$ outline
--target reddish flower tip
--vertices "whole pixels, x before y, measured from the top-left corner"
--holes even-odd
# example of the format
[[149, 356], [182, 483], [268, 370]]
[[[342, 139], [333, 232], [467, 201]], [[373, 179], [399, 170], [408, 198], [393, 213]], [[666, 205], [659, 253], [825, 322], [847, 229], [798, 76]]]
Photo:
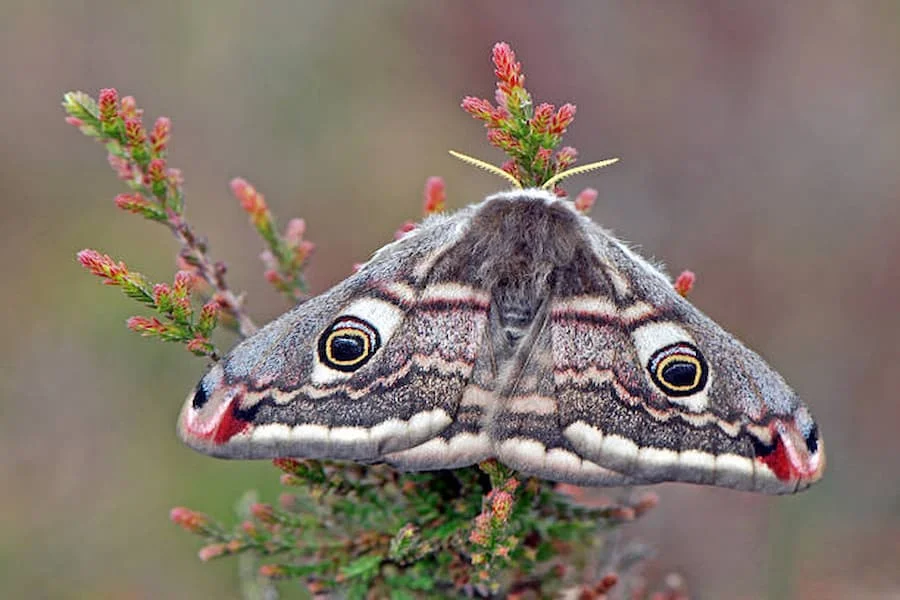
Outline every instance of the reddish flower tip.
[[77, 253], [77, 258], [81, 265], [87, 269], [93, 274], [103, 278], [110, 282], [117, 281], [129, 274], [127, 267], [123, 262], [116, 263], [112, 258], [95, 250], [89, 249], [85, 249]]
[[550, 120], [548, 130], [552, 135], [561, 136], [566, 132], [567, 128], [574, 120], [576, 109], [575, 105], [567, 103], [560, 107], [554, 116]]
[[168, 330], [167, 326], [155, 317], [131, 316], [126, 322], [127, 327], [133, 331], [146, 335], [162, 334]]
[[240, 202], [243, 209], [249, 214], [254, 225], [258, 227], [269, 220], [269, 212], [263, 195], [256, 190], [252, 185], [242, 178], [236, 178], [231, 181], [230, 185], [233, 193]]
[[258, 571], [261, 576], [271, 578], [276, 578], [286, 575], [285, 569], [281, 566], [276, 564], [267, 564], [260, 566], [259, 571]]
[[156, 121], [153, 129], [150, 135], [151, 151], [156, 157], [166, 150], [171, 134], [171, 120], [166, 117], [159, 117]]
[[582, 190], [578, 195], [574, 201], [575, 209], [582, 213], [586, 213], [590, 211], [594, 204], [598, 196], [598, 193], [596, 189], [588, 187]]
[[65, 122], [76, 127], [80, 127], [84, 125], [84, 122], [80, 119], [76, 117], [70, 116], [69, 116], [65, 118]]
[[170, 510], [169, 517], [172, 522], [180, 526], [186, 530], [193, 533], [201, 532], [205, 526], [209, 523], [209, 518], [204, 514], [197, 512], [185, 507], [175, 507]]
[[264, 523], [271, 524], [276, 522], [273, 506], [263, 503], [255, 503], [250, 506], [250, 512], [255, 518]]
[[507, 42], [500, 42], [495, 44], [492, 50], [492, 56], [495, 67], [495, 74], [498, 80], [498, 88], [504, 95], [509, 96], [514, 89], [524, 87], [525, 76], [522, 73], [522, 68], [521, 63], [517, 62], [515, 54]]
[[99, 114], [101, 123], [108, 124], [112, 123], [118, 117], [118, 93], [116, 89], [112, 88], [105, 88], [100, 90], [98, 101]]
[[690, 293], [694, 286], [696, 280], [696, 276], [694, 272], [687, 270], [685, 270], [677, 277], [673, 285], [677, 293], [683, 297], [685, 297]]
[[428, 178], [425, 185], [424, 200], [424, 213], [427, 215], [444, 211], [445, 207], [446, 194], [445, 189], [445, 183], [442, 177], [433, 176]]
[[221, 556], [227, 553], [228, 549], [226, 545], [221, 543], [213, 544], [205, 546], [199, 550], [198, 555], [201, 561], [205, 562], [217, 557]]

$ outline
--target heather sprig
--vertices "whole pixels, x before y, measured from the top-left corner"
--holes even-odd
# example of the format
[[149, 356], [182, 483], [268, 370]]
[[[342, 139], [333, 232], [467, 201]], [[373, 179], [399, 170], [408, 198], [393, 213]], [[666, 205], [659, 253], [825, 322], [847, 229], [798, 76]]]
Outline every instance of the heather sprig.
[[574, 120], [576, 106], [567, 102], [558, 108], [549, 103], [534, 104], [531, 95], [524, 86], [525, 77], [513, 51], [507, 43], [501, 42], [493, 47], [492, 56], [496, 78], [495, 105], [488, 100], [467, 95], [460, 104], [465, 111], [486, 125], [488, 143], [504, 151], [511, 159], [502, 165], [504, 171], [511, 174], [525, 187], [539, 187], [556, 174], [571, 167], [577, 158], [577, 151], [572, 146], [559, 148], [563, 135]]
[[[180, 244], [180, 262], [208, 284], [212, 290], [212, 298], [230, 320], [234, 322], [242, 335], [246, 336], [254, 332], [257, 328], [242, 307], [242, 299], [231, 290], [225, 280], [226, 268], [223, 263], [215, 262], [209, 257], [205, 241], [197, 235], [184, 216], [183, 178], [181, 172], [167, 164], [166, 155], [171, 136], [171, 121], [165, 117], [159, 117], [148, 132], [143, 123], [143, 110], [138, 108], [133, 97], [127, 96], [121, 98], [114, 88], [101, 89], [97, 101], [81, 91], [65, 93], [62, 105], [68, 116], [66, 121], [105, 145], [109, 164], [131, 191], [116, 196], [115, 205], [121, 209], [168, 226]], [[141, 322], [138, 331], [164, 339], [164, 335], [154, 322]], [[194, 343], [191, 351], [198, 352], [203, 349], [202, 344]]]
[[266, 243], [268, 248], [260, 255], [265, 267], [265, 278], [280, 292], [286, 295], [290, 301], [295, 302], [301, 299], [307, 294], [308, 288], [302, 273], [307, 261], [314, 249], [314, 244], [304, 239], [306, 225], [303, 219], [290, 219], [283, 235], [279, 233], [274, 219], [262, 194], [244, 179], [236, 178], [231, 181], [232, 194], [239, 200], [244, 211], [249, 215], [251, 223]]
[[[204, 540], [199, 555], [204, 560], [248, 552], [259, 560], [258, 574], [273, 578], [301, 578], [311, 592], [337, 591], [349, 598], [428, 598], [466, 595], [481, 598], [496, 597], [501, 591], [532, 590], [544, 598], [579, 585], [579, 573], [571, 565], [590, 561], [604, 530], [645, 513], [656, 501], [652, 495], [592, 508], [578, 505], [569, 494], [557, 490], [552, 483], [532, 478], [523, 481], [495, 460], [450, 472], [401, 474], [386, 466], [368, 466], [312, 460], [279, 459], [272, 462], [283, 471], [281, 482], [292, 490], [281, 495], [277, 504], [252, 503], [247, 517], [230, 529], [203, 514], [181, 507], [171, 510], [171, 520]], [[604, 580], [609, 588], [617, 581], [607, 576]]]
[[191, 302], [192, 273], [180, 270], [175, 276], [173, 286], [163, 283], [151, 284], [142, 274], [129, 270], [123, 261], [117, 262], [108, 256], [91, 249], [84, 249], [77, 254], [78, 260], [87, 270], [101, 278], [105, 284], [119, 287], [125, 295], [155, 309], [161, 318], [155, 317], [133, 316], [126, 321], [128, 328], [143, 335], [166, 341], [185, 344], [188, 350], [199, 356], [207, 356], [217, 361], [219, 353], [209, 338], [217, 323], [219, 306], [215, 301], [208, 301], [196, 315]]

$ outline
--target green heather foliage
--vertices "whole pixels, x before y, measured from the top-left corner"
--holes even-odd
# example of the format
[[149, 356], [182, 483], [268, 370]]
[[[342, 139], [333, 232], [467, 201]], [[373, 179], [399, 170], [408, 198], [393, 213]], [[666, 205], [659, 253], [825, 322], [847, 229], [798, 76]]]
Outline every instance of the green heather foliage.
[[[202, 539], [201, 560], [240, 554], [245, 597], [275, 597], [274, 579], [294, 579], [311, 595], [332, 593], [340, 597], [405, 599], [446, 597], [511, 598], [552, 597], [560, 593], [579, 598], [602, 598], [611, 587], [631, 597], [645, 597], [646, 590], [630, 569], [647, 554], [643, 549], [617, 549], [611, 529], [644, 513], [657, 503], [653, 494], [593, 507], [581, 506], [582, 490], [532, 478], [524, 480], [494, 460], [460, 470], [404, 474], [383, 465], [368, 466], [313, 460], [277, 459], [282, 482], [288, 489], [274, 504], [259, 503], [250, 494], [239, 503], [237, 524], [226, 526], [183, 506], [171, 510], [171, 520]], [[217, 360], [220, 354], [209, 339], [218, 323], [247, 336], [257, 329], [225, 281], [225, 266], [210, 259], [206, 243], [185, 220], [181, 173], [165, 162], [172, 124], [163, 116], [148, 133], [134, 99], [104, 88], [96, 101], [83, 92], [66, 93], [63, 104], [68, 122], [105, 145], [111, 166], [130, 191], [115, 198], [117, 207], [168, 227], [182, 246], [174, 285], [152, 284], [124, 264], [94, 250], [84, 250], [77, 255], [83, 266], [157, 314], [129, 318], [128, 327], [143, 335], [182, 343], [193, 353]], [[533, 105], [520, 65], [509, 46], [500, 42], [492, 50], [497, 82], [496, 103], [466, 96], [461, 107], [486, 125], [488, 141], [511, 157], [501, 168], [526, 186], [539, 186], [575, 163], [576, 149], [560, 146], [563, 134], [574, 120], [575, 106]], [[233, 192], [267, 246], [263, 256], [266, 280], [293, 302], [304, 298], [308, 290], [302, 274], [314, 245], [305, 239], [305, 221], [293, 218], [281, 234], [261, 194], [241, 178], [231, 182]], [[444, 182], [430, 177], [425, 186], [424, 213], [444, 210]], [[598, 193], [587, 188], [574, 200], [580, 210], [589, 210]], [[678, 581], [653, 598], [683, 598]], [[416, 225], [401, 225], [398, 236]]]

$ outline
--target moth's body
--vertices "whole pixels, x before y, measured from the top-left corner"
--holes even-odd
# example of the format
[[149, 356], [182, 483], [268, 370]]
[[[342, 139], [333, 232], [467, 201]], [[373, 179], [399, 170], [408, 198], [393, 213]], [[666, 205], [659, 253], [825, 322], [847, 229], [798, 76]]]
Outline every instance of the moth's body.
[[613, 485], [679, 480], [775, 493], [796, 492], [821, 477], [825, 453], [809, 411], [770, 367], [679, 296], [666, 276], [561, 199], [534, 189], [499, 194], [452, 215], [432, 217], [402, 239], [379, 250], [360, 271], [331, 290], [298, 306], [243, 342], [209, 372], [186, 403], [179, 422], [179, 434], [192, 448], [229, 458], [309, 457], [388, 462], [406, 470], [452, 469], [493, 457], [527, 474], [578, 484]]

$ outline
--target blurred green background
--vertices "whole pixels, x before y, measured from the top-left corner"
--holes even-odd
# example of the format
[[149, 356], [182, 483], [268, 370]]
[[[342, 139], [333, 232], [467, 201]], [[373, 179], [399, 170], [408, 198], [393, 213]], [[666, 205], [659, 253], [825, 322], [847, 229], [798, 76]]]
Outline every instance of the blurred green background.
[[278, 491], [276, 471], [266, 463], [223, 462], [195, 454], [177, 442], [173, 425], [182, 400], [205, 366], [181, 348], [140, 339], [122, 325], [139, 307], [80, 270], [73, 253], [88, 246], [110, 253], [159, 281], [172, 276], [175, 243], [162, 228], [116, 210], [111, 200], [122, 188], [105, 163], [104, 150], [64, 123], [59, 103], [64, 90], [109, 87], [136, 96], [148, 122], [162, 113], [174, 121], [171, 163], [185, 171], [190, 219], [209, 239], [214, 256], [228, 262], [232, 286], [249, 291], [248, 309], [260, 323], [284, 310], [279, 297], [264, 284], [257, 256], [262, 247], [227, 187], [230, 178], [243, 175], [260, 188], [281, 220], [302, 215], [318, 248], [308, 274], [316, 291], [337, 282], [409, 218], [419, 218], [423, 184], [428, 175], [444, 175], [452, 209], [477, 200], [504, 184], [448, 157], [450, 147], [497, 162], [501, 155], [487, 146], [481, 126], [457, 107], [464, 94], [493, 98], [490, 50], [494, 41], [509, 41], [526, 67], [527, 85], [540, 101], [577, 103], [579, 113], [567, 139], [587, 161], [620, 155], [622, 163], [568, 185], [573, 192], [588, 184], [601, 192], [592, 216], [677, 272], [690, 267], [700, 276], [691, 300], [771, 361], [813, 407], [828, 446], [829, 466], [824, 482], [798, 497], [774, 498], [686, 485], [659, 485], [662, 503], [646, 520], [621, 532], [656, 548], [648, 577], [679, 571], [698, 598], [879, 598], [900, 596], [900, 407], [897, 378], [900, 368], [900, 8], [896, 2], [687, 2], [667, 4], [651, 2], [230, 2], [5, 2], [0, 5], [0, 237], [4, 343], [0, 349], [0, 596], [15, 598], [238, 598], [235, 561], [197, 562], [197, 541], [167, 521], [168, 508], [182, 504], [228, 518], [234, 500], [248, 487], [271, 499]]

